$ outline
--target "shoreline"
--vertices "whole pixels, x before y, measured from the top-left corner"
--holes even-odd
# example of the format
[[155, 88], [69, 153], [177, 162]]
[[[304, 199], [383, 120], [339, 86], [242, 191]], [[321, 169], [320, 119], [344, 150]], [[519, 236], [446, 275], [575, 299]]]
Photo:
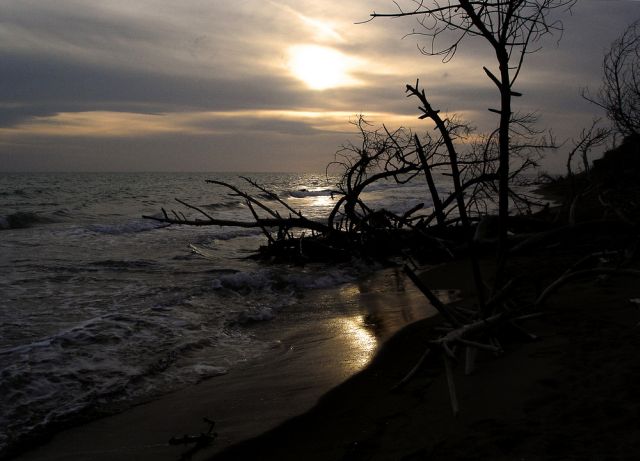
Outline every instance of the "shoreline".
[[[187, 434], [199, 434], [209, 429], [202, 417], [216, 421], [218, 437], [210, 447], [197, 453], [192, 459], [205, 459], [241, 441], [258, 435], [312, 408], [321, 396], [366, 366], [381, 344], [405, 325], [436, 313], [414, 286], [394, 269], [384, 269], [359, 281], [328, 289], [310, 291], [290, 310], [280, 313], [275, 321], [257, 323], [250, 327], [255, 336], [272, 339], [276, 333], [282, 338], [266, 355], [233, 368], [228, 374], [212, 378], [111, 415], [60, 431], [41, 445], [16, 455], [13, 460], [62, 460], [100, 459], [177, 460], [188, 447], [168, 445], [169, 439]], [[446, 298], [455, 294], [445, 291], [441, 295]], [[308, 316], [308, 320], [300, 322], [298, 316]]]
[[[207, 431], [202, 416], [218, 421], [216, 441], [187, 460], [232, 460], [245, 459], [278, 460], [424, 460], [481, 459], [503, 460], [592, 459], [631, 460], [640, 452], [640, 399], [634, 393], [640, 385], [640, 363], [636, 360], [640, 344], [640, 316], [638, 279], [626, 277], [609, 277], [598, 279], [579, 279], [559, 289], [542, 307], [543, 316], [528, 321], [521, 326], [539, 338], [532, 342], [506, 338], [501, 356], [481, 352], [476, 372], [466, 377], [461, 363], [454, 371], [461, 414], [454, 418], [449, 402], [446, 380], [439, 361], [426, 365], [403, 389], [392, 390], [418, 360], [441, 317], [415, 318], [388, 338], [365, 368], [349, 377], [323, 376], [313, 373], [335, 368], [340, 359], [319, 338], [344, 339], [344, 332], [330, 335], [316, 329], [291, 335], [268, 361], [247, 364], [234, 373], [209, 380], [126, 412], [62, 432], [50, 442], [16, 459], [25, 460], [100, 459], [177, 460], [186, 453], [185, 447], [171, 447], [166, 443], [170, 437]], [[551, 249], [514, 260], [514, 271], [527, 274], [521, 296], [530, 296], [561, 272], [576, 255]], [[430, 287], [447, 290], [456, 285], [462, 290], [461, 304], [471, 294], [468, 263], [459, 261], [437, 267], [420, 275]], [[369, 308], [387, 305], [391, 299], [371, 286]], [[216, 399], [223, 399], [227, 413], [210, 414]], [[276, 382], [287, 369], [297, 371], [297, 379]], [[255, 415], [251, 420], [232, 421], [242, 415]], [[321, 292], [316, 292], [316, 300], [322, 302]]]
[[[635, 460], [640, 449], [640, 399], [635, 395], [640, 382], [640, 364], [636, 359], [640, 345], [640, 291], [634, 278], [620, 276], [594, 280], [578, 280], [556, 292], [546, 303], [541, 317], [527, 321], [523, 326], [538, 337], [536, 341], [504, 340], [504, 354], [479, 353], [477, 370], [469, 376], [464, 376], [463, 363], [453, 369], [461, 412], [455, 418], [450, 407], [446, 380], [441, 361], [427, 365], [404, 387], [394, 391], [394, 387], [417, 361], [438, 318], [421, 320], [404, 328], [385, 344], [368, 367], [325, 395], [313, 409], [256, 438], [245, 441], [211, 459], [218, 461], [245, 459], [278, 460], [401, 460], [405, 461], [466, 459], [517, 460], [579, 459], [584, 460]], [[450, 272], [465, 270], [455, 265], [422, 276], [433, 286]], [[523, 263], [536, 276], [560, 268], [530, 267], [538, 258], [531, 258]], [[535, 290], [535, 276], [524, 289]]]

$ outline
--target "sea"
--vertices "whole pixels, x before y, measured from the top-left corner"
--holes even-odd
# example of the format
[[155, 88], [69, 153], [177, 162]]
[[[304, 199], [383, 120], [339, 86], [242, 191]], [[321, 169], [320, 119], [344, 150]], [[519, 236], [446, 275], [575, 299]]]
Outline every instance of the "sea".
[[[281, 207], [273, 198], [255, 189], [241, 177], [248, 176], [310, 219], [325, 220], [335, 203], [336, 178], [324, 174], [118, 173], [0, 173], [0, 454], [25, 438], [117, 411], [205, 379], [215, 378], [250, 360], [258, 360], [272, 349], [277, 337], [279, 319], [289, 311], [301, 312], [300, 301], [304, 293], [350, 284], [381, 267], [368, 261], [293, 266], [260, 262], [251, 257], [267, 241], [259, 228], [169, 226], [142, 216], [162, 216], [162, 208], [201, 218], [196, 211], [178, 204], [176, 198], [196, 206], [217, 219], [252, 220], [252, 216], [243, 199], [228, 188], [205, 182], [209, 179], [227, 182], [252, 194], [274, 208]], [[406, 210], [426, 201], [427, 189], [422, 181], [402, 186], [390, 182], [377, 184], [364, 196], [370, 205], [394, 211]], [[256, 334], [256, 326], [267, 322], [276, 326], [269, 335]], [[299, 321], [312, 322], [313, 316], [301, 315]]]

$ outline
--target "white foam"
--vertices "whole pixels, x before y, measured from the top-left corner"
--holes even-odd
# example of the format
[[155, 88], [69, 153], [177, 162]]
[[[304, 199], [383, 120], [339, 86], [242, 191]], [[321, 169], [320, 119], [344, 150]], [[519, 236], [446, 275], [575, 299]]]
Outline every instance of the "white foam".
[[323, 196], [331, 196], [336, 192], [330, 189], [325, 189], [313, 190], [301, 189], [303, 190], [291, 191], [288, 193], [291, 198], [296, 198], [318, 197]]
[[220, 275], [211, 282], [214, 289], [227, 289], [239, 292], [262, 290], [267, 291], [284, 291], [332, 287], [355, 280], [356, 276], [346, 270], [334, 269], [325, 269], [320, 272], [315, 271], [303, 272], [296, 270], [273, 268], [255, 271], [241, 272]]
[[210, 377], [223, 375], [228, 373], [228, 368], [207, 364], [198, 363], [192, 367], [193, 372], [202, 377]]

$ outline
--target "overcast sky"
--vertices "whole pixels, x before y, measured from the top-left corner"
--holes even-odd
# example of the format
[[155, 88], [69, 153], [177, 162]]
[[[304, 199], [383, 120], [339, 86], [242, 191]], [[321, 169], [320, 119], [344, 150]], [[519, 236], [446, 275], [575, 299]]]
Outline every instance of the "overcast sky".
[[[483, 42], [467, 41], [451, 63], [443, 64], [438, 57], [424, 57], [416, 50], [421, 38], [405, 34], [418, 27], [414, 19], [380, 20], [357, 25], [373, 11], [393, 11], [391, 0], [305, 0], [101, 0], [1, 0], [0, 9], [0, 171], [322, 171], [342, 143], [358, 140], [349, 121], [363, 113], [374, 123], [426, 129], [426, 123], [417, 121], [417, 102], [404, 97], [404, 86], [420, 78], [435, 106], [449, 113], [458, 113], [475, 126], [487, 129], [496, 119], [486, 108], [497, 106], [497, 91], [481, 69], [483, 65], [493, 66], [490, 51]], [[629, 0], [579, 0], [571, 15], [563, 15], [565, 33], [558, 45], [554, 39], [545, 40], [543, 50], [528, 59], [516, 90], [525, 94], [516, 101], [518, 110], [540, 112], [540, 128], [552, 128], [560, 140], [574, 136], [600, 112], [580, 98], [581, 87], [598, 88], [603, 53], [630, 22], [640, 18], [640, 2]], [[564, 162], [565, 152], [550, 153], [545, 165], [552, 170]]]

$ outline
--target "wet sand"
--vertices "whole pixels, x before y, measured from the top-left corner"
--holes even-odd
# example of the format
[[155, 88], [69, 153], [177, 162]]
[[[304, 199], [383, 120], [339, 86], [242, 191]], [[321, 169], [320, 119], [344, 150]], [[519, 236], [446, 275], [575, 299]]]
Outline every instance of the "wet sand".
[[[231, 370], [227, 375], [216, 377], [122, 412], [59, 433], [45, 444], [19, 456], [19, 460], [178, 460], [189, 446], [169, 446], [170, 437], [206, 432], [208, 427], [202, 418], [206, 417], [216, 421], [218, 437], [213, 445], [196, 453], [192, 460], [205, 459], [237, 442], [256, 436], [311, 408], [323, 394], [362, 369], [372, 358], [380, 344], [405, 325], [436, 313], [423, 297], [396, 269], [388, 269], [360, 281], [335, 288], [309, 291], [298, 304], [280, 313], [276, 320], [251, 327], [255, 336], [263, 338], [280, 338], [271, 351], [259, 359], [247, 362]], [[441, 295], [446, 300], [449, 295], [445, 290]]]

